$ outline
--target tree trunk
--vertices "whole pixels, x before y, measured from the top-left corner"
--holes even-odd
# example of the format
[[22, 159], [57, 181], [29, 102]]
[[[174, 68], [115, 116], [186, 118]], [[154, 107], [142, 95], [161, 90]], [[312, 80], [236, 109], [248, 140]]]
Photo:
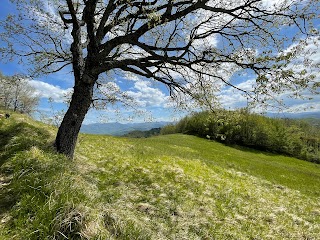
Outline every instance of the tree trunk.
[[58, 130], [55, 142], [55, 147], [58, 152], [63, 154], [72, 159], [74, 154], [77, 139], [81, 126], [86, 114], [90, 107], [92, 99], [93, 91], [94, 81], [90, 81], [90, 83], [87, 81], [79, 81], [75, 86], [71, 101], [68, 109]]

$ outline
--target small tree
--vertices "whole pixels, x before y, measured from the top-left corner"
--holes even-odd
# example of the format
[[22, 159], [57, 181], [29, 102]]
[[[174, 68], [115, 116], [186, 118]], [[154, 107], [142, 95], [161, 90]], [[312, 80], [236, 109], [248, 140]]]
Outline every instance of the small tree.
[[37, 106], [39, 101], [39, 97], [35, 93], [35, 89], [29, 84], [27, 80], [17, 75], [11, 77], [0, 75], [0, 88], [1, 104], [4, 108], [9, 110], [17, 111], [29, 114], [34, 111], [36, 106]]
[[[272, 96], [283, 91], [290, 91], [294, 94], [299, 94], [301, 89], [315, 90], [317, 86], [309, 72], [304, 69], [295, 68], [291, 65], [302, 50], [313, 40], [317, 32], [311, 24], [319, 6], [319, 0], [281, 0], [277, 1], [257, 0], [84, 0], [54, 0], [50, 1], [36, 0], [11, 0], [16, 3], [19, 14], [8, 16], [2, 26], [5, 32], [0, 39], [8, 44], [1, 50], [6, 59], [19, 56], [23, 61], [28, 60], [34, 71], [40, 73], [49, 73], [58, 71], [71, 63], [74, 77], [74, 91], [67, 111], [57, 133], [55, 144], [57, 150], [72, 158], [79, 130], [86, 114], [95, 99], [93, 91], [102, 85], [98, 78], [105, 73], [128, 73], [157, 81], [166, 85], [172, 97], [178, 99], [187, 95], [199, 103], [211, 105], [218, 91], [225, 86], [231, 86], [248, 94], [257, 101], [265, 101], [262, 96]], [[232, 76], [239, 72], [255, 74], [256, 82], [252, 93], [232, 85]], [[291, 26], [297, 27], [294, 36], [286, 36], [282, 33]], [[309, 64], [307, 53], [304, 62]], [[284, 51], [283, 47], [288, 47], [293, 46]], [[107, 79], [112, 82], [116, 79]]]

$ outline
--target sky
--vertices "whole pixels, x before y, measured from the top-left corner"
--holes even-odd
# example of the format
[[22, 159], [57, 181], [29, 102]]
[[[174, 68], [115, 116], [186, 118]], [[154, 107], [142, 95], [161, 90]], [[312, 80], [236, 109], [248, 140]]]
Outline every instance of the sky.
[[[121, 88], [126, 90], [128, 94], [136, 100], [136, 107], [139, 111], [134, 111], [129, 108], [124, 108], [120, 106], [107, 106], [107, 110], [89, 110], [84, 122], [86, 124], [101, 122], [117, 122], [171, 121], [176, 121], [188, 112], [178, 110], [171, 105], [168, 90], [163, 86], [147, 79], [124, 75], [122, 76], [109, 76], [112, 77], [118, 77], [117, 82]], [[36, 89], [36, 93], [40, 98], [38, 109], [37, 117], [44, 116], [49, 117], [53, 115], [57, 115], [66, 110], [65, 97], [72, 89], [73, 85], [73, 76], [70, 68], [66, 68], [57, 73], [33, 79], [30, 79], [30, 84]], [[309, 112], [320, 113], [320, 96], [313, 96], [314, 100], [309, 100], [285, 99], [288, 108], [281, 111], [281, 115], [287, 112]], [[220, 101], [223, 107], [229, 109], [234, 109], [247, 106], [247, 98], [233, 89], [229, 88], [224, 88], [219, 94]], [[28, 74], [26, 65], [13, 61], [8, 63], [0, 62], [0, 71], [5, 75], [10, 76], [16, 74]], [[235, 82], [237, 87], [250, 90], [255, 80], [253, 76], [249, 74], [237, 78]], [[0, 16], [0, 20], [4, 19], [9, 13], [13, 15], [15, 11], [9, 0], [1, 0]], [[318, 45], [314, 44], [311, 48], [316, 52], [313, 57], [314, 61], [320, 63], [320, 53]], [[316, 24], [319, 30], [320, 22]], [[315, 42], [320, 43], [319, 39]], [[267, 2], [271, 4], [272, 0]], [[285, 34], [292, 34], [288, 32]]]

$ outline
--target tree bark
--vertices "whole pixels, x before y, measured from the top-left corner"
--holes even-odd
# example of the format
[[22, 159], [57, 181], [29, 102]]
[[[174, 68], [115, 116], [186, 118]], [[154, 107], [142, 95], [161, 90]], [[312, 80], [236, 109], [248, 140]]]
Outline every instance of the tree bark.
[[84, 80], [80, 81], [75, 85], [74, 90], [70, 104], [69, 108], [67, 111], [59, 128], [58, 131], [55, 142], [55, 147], [58, 152], [63, 154], [72, 159], [74, 155], [75, 148], [79, 131], [86, 114], [90, 107], [93, 93], [94, 81], [83, 81]]

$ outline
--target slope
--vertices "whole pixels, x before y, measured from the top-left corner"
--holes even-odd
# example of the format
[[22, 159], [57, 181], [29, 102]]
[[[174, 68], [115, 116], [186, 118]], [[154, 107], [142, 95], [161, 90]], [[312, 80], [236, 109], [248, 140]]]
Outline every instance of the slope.
[[0, 123], [1, 149], [0, 224], [0, 239], [201, 239], [317, 239], [320, 234], [320, 200], [319, 195], [320, 169], [318, 165], [291, 158], [245, 149], [235, 149], [213, 142], [186, 135], [171, 135], [154, 137], [149, 139], [133, 139], [81, 134], [77, 147], [76, 158], [72, 163], [56, 153], [50, 147], [54, 134], [54, 129], [16, 114], [11, 120]]

